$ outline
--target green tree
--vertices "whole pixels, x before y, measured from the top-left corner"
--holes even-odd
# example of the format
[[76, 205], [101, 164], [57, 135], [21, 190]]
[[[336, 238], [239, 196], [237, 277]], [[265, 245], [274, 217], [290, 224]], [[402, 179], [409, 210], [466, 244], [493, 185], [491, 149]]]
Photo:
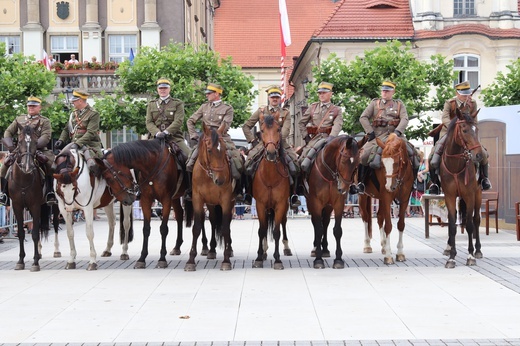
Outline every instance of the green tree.
[[120, 129], [125, 125], [133, 128], [140, 134], [146, 133], [145, 122], [147, 101], [157, 96], [155, 81], [161, 77], [166, 77], [172, 81], [171, 95], [182, 100], [185, 104], [186, 119], [197, 110], [200, 105], [207, 101], [203, 92], [207, 83], [212, 82], [220, 83], [224, 90], [222, 99], [234, 107], [234, 114], [233, 127], [241, 126], [250, 114], [249, 106], [254, 97], [252, 77], [245, 75], [238, 66], [233, 66], [231, 59], [221, 59], [218, 54], [204, 46], [196, 48], [190, 45], [175, 44], [171, 43], [159, 50], [143, 46], [131, 64], [127, 61], [120, 64], [116, 73], [119, 77], [120, 90], [110, 97], [103, 97], [96, 100], [95, 107], [101, 114], [103, 130]]
[[[18, 115], [26, 113], [26, 101], [28, 97], [32, 95], [44, 99], [51, 94], [55, 84], [55, 74], [49, 71], [40, 63], [36, 62], [34, 56], [27, 57], [20, 54], [15, 54], [11, 56], [7, 55], [0, 55], [0, 90], [3, 90], [0, 94], [0, 136], [3, 136], [4, 131]], [[65, 113], [55, 112], [59, 107], [44, 102], [45, 114], [55, 120]], [[0, 51], [5, 51], [5, 44], [0, 42]], [[53, 123], [53, 129], [58, 129], [54, 125], [60, 125]]]
[[511, 105], [520, 104], [520, 59], [516, 60], [506, 67], [510, 71], [505, 74], [502, 72], [498, 72], [494, 82], [484, 89], [483, 89], [481, 94], [483, 99], [484, 105], [488, 107]]
[[[317, 83], [323, 80], [329, 81], [334, 84], [334, 92], [332, 102], [345, 108], [343, 130], [349, 133], [356, 133], [364, 131], [358, 119], [371, 100], [380, 96], [380, 87], [383, 80], [391, 80], [397, 84], [395, 98], [401, 99], [405, 104], [410, 119], [425, 115], [425, 111], [441, 110], [446, 99], [452, 96], [453, 92], [452, 84], [455, 78], [452, 60], [448, 61], [440, 55], [433, 55], [428, 63], [417, 60], [411, 50], [410, 42], [404, 44], [398, 41], [389, 41], [365, 52], [364, 57], [358, 57], [347, 63], [333, 54], [319, 65], [313, 67], [314, 82], [309, 87], [309, 95], [313, 95], [311, 102], [317, 100]], [[432, 121], [430, 117], [426, 117], [419, 127], [408, 128], [406, 134], [409, 139], [425, 139], [431, 128]], [[435, 93], [434, 97], [429, 96], [432, 89]]]

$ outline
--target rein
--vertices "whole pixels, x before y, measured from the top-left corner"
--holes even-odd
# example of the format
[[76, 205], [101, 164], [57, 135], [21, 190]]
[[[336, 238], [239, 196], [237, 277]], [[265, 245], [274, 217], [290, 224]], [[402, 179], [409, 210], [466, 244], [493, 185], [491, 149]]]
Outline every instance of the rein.
[[317, 170], [321, 177], [324, 181], [328, 182], [329, 186], [329, 195], [332, 190], [332, 183], [336, 182], [336, 189], [339, 185], [341, 181], [346, 185], [352, 185], [353, 181], [352, 176], [350, 181], [343, 178], [343, 176], [338, 172], [339, 162], [342, 158], [347, 158], [348, 154], [345, 152], [345, 148], [342, 148], [337, 156], [335, 161], [336, 167], [336, 171], [333, 170], [327, 163], [325, 159], [325, 153], [326, 147], [322, 151], [321, 149], [320, 157], [322, 165], [324, 166], [332, 178], [331, 180], [325, 177], [325, 176], [321, 170], [317, 160], [315, 160], [314, 165], [316, 166]]
[[[111, 196], [116, 197], [125, 192], [136, 196], [140, 195], [140, 187], [134, 180], [134, 178], [120, 171], [116, 171], [114, 167], [105, 159], [102, 160], [107, 170], [110, 172], [121, 188], [121, 190], [116, 194], [113, 193], [112, 189], [108, 186]], [[121, 175], [130, 181], [132, 181], [133, 186], [130, 188], [126, 187], [120, 178]]]
[[[204, 164], [201, 163], [202, 160], [197, 160], [201, 168], [205, 171], [209, 178], [213, 180], [213, 172], [221, 172], [228, 167], [229, 167], [229, 159], [226, 153], [225, 158], [226, 158], [225, 163], [217, 167], [212, 167], [209, 158], [210, 155], [208, 151], [208, 147], [209, 147], [205, 139], [205, 147], [206, 155], [205, 159], [206, 163]], [[220, 137], [219, 140], [220, 142]]]
[[404, 161], [402, 158], [402, 150], [399, 150], [399, 152], [392, 156], [391, 156], [394, 160], [395, 163], [395, 158], [397, 157], [399, 164], [399, 166], [396, 172], [392, 174], [388, 175], [387, 173], [384, 178], [391, 178], [396, 177], [396, 188], [402, 185], [404, 180], [403, 176], [405, 175], [403, 174], [399, 174], [406, 171], [403, 169]]

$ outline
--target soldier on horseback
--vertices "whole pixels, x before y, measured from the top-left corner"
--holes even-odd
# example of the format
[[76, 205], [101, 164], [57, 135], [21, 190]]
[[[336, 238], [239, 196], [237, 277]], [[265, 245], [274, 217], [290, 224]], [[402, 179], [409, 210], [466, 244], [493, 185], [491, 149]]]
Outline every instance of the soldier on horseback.
[[52, 164], [54, 160], [54, 156], [51, 150], [47, 149], [47, 145], [50, 141], [52, 132], [50, 120], [40, 114], [41, 108], [41, 99], [32, 96], [27, 99], [28, 114], [19, 116], [11, 124], [4, 133], [3, 143], [8, 147], [9, 155], [5, 160], [0, 170], [1, 183], [0, 200], [0, 205], [6, 205], [8, 197], [7, 192], [7, 184], [6, 175], [9, 167], [15, 162], [18, 151], [12, 139], [17, 138], [20, 125], [23, 127], [28, 125], [32, 127], [37, 135], [38, 139], [37, 144], [36, 158], [45, 172], [46, 192], [46, 203], [50, 205], [57, 203], [56, 197], [53, 188]]

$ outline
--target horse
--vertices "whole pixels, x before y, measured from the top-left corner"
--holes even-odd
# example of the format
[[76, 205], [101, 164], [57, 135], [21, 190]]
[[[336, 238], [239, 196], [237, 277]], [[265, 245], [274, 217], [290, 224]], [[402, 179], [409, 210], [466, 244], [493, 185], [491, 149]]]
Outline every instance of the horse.
[[[479, 234], [480, 218], [480, 208], [482, 200], [482, 193], [476, 177], [477, 170], [476, 165], [484, 159], [485, 154], [478, 139], [478, 132], [475, 121], [470, 115], [457, 109], [456, 112], [457, 116], [453, 118], [449, 125], [444, 146], [444, 150], [441, 158], [440, 173], [441, 185], [444, 192], [446, 205], [448, 212], [448, 244], [444, 254], [450, 256], [444, 268], [455, 268], [455, 257], [457, 253], [455, 244], [457, 212], [456, 207], [456, 198], [461, 197], [460, 210], [462, 217], [462, 223], [466, 229], [468, 237], [468, 256], [466, 265], [476, 265], [476, 258], [482, 258], [481, 246]], [[473, 244], [473, 233], [475, 238], [475, 248]]]
[[361, 141], [359, 144], [352, 136], [338, 136], [325, 145], [318, 153], [308, 177], [307, 207], [310, 214], [314, 230], [314, 248], [311, 255], [315, 257], [313, 266], [316, 270], [325, 268], [323, 257], [330, 257], [330, 251], [328, 250], [327, 229], [330, 222], [332, 210], [334, 212], [335, 223], [333, 230], [336, 241], [336, 255], [333, 265], [333, 269], [344, 269], [344, 263], [342, 256], [341, 239], [343, 231], [341, 225], [346, 196], [350, 188], [354, 183], [355, 176], [360, 159]]
[[281, 131], [281, 127], [279, 121], [279, 112], [273, 115], [260, 115], [260, 123], [261, 137], [264, 147], [261, 159], [253, 180], [252, 192], [255, 199], [259, 223], [258, 237], [259, 237], [258, 255], [253, 264], [253, 268], [263, 268], [263, 262], [267, 257], [266, 252], [267, 238], [268, 232], [273, 236], [275, 243], [274, 257], [275, 261], [273, 267], [276, 271], [284, 269], [283, 263], [280, 259], [279, 242], [281, 236], [280, 227], [282, 225], [284, 232], [284, 244], [287, 249], [288, 243], [286, 235], [287, 212], [289, 207], [290, 185], [289, 171], [287, 165], [284, 161], [285, 156], [283, 150]]
[[23, 126], [18, 123], [18, 152], [16, 160], [8, 172], [7, 178], [9, 194], [11, 198], [11, 204], [17, 223], [19, 244], [20, 248], [18, 261], [15, 266], [15, 270], [21, 270], [25, 269], [25, 255], [24, 208], [29, 211], [33, 221], [32, 237], [34, 249], [33, 262], [30, 271], [33, 272], [40, 271], [39, 261], [41, 257], [41, 244], [40, 237], [48, 238], [49, 227], [42, 227], [42, 215], [43, 213], [47, 224], [49, 219], [48, 208], [44, 203], [44, 194], [43, 190], [45, 183], [45, 179], [44, 174], [36, 163], [37, 136], [33, 128], [29, 125]]
[[371, 253], [372, 249], [370, 243], [372, 236], [372, 207], [371, 198], [379, 199], [379, 205], [377, 213], [377, 218], [381, 236], [382, 255], [384, 253], [384, 264], [394, 264], [390, 241], [390, 234], [392, 230], [391, 215], [391, 207], [392, 201], [396, 201], [399, 206], [398, 220], [397, 227], [399, 231], [399, 237], [397, 248], [396, 261], [401, 262], [407, 260], [403, 251], [403, 234], [405, 226], [405, 215], [409, 200], [413, 187], [414, 177], [412, 165], [407, 152], [406, 141], [397, 136], [395, 133], [391, 133], [384, 144], [379, 138], [376, 139], [377, 143], [382, 149], [381, 160], [382, 164], [380, 168], [373, 170], [371, 175], [366, 183], [366, 190], [365, 194], [360, 194], [359, 199], [359, 208], [365, 227], [364, 253]]
[[[148, 254], [148, 244], [151, 228], [152, 207], [154, 200], [158, 200], [162, 205], [160, 232], [162, 242], [159, 259], [156, 267], [165, 269], [168, 265], [166, 258], [166, 239], [169, 231], [168, 220], [172, 206], [177, 223], [177, 239], [175, 247], [172, 251], [172, 255], [180, 255], [180, 247], [183, 242], [182, 236], [184, 212], [180, 200], [187, 187], [186, 179], [182, 178], [182, 167], [179, 166], [171, 148], [164, 140], [155, 139], [153, 140], [139, 140], [120, 144], [105, 153], [102, 159], [96, 159], [97, 164], [101, 171], [104, 178], [108, 185], [112, 195], [122, 203], [131, 206], [139, 195], [144, 220], [143, 233], [144, 237], [141, 255], [134, 265], [135, 269], [142, 269], [146, 267], [146, 258]], [[186, 202], [186, 227], [190, 227], [192, 219], [192, 202]]]
[[[116, 221], [113, 205], [114, 199], [109, 190], [105, 180], [92, 174], [86, 166], [86, 160], [74, 146], [68, 145], [57, 156], [54, 163], [56, 167], [53, 177], [55, 178], [55, 189], [58, 199], [59, 210], [65, 219], [70, 248], [70, 254], [65, 269], [76, 269], [75, 261], [77, 253], [74, 241], [73, 216], [74, 210], [79, 209], [83, 211], [85, 217], [87, 237], [90, 245], [90, 258], [87, 270], [97, 270], [96, 252], [93, 240], [94, 236], [93, 222], [95, 209], [104, 207], [109, 223], [109, 232], [107, 245], [101, 256], [106, 257], [112, 256], [111, 249], [113, 245], [114, 230]], [[121, 260], [128, 260], [128, 242], [132, 241], [133, 235], [131, 207], [125, 206], [121, 207], [123, 228], [120, 232], [122, 248]]]
[[220, 244], [224, 246], [224, 257], [220, 270], [232, 270], [230, 259], [233, 254], [231, 246], [231, 233], [230, 226], [235, 202], [234, 189], [234, 181], [231, 174], [230, 162], [227, 153], [226, 144], [223, 138], [223, 129], [216, 129], [206, 126], [203, 122], [203, 132], [198, 145], [199, 154], [195, 163], [192, 176], [192, 198], [194, 217], [192, 245], [190, 251], [190, 256], [185, 266], [184, 271], [196, 271], [195, 258], [197, 254], [197, 241], [203, 227], [205, 219], [204, 204], [207, 206], [212, 224], [212, 249], [215, 244], [215, 234]]

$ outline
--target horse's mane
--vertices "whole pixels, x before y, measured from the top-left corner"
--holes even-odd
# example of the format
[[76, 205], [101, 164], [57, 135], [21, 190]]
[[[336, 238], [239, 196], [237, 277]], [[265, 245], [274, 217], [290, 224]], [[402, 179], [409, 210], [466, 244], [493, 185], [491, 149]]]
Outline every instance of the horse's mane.
[[[395, 133], [391, 133], [388, 137], [386, 141], [385, 148], [382, 150], [386, 153], [391, 156], [397, 153], [401, 148], [402, 147], [406, 145]], [[405, 152], [407, 153], [406, 149]]]
[[107, 155], [112, 154], [115, 162], [119, 164], [125, 165], [129, 165], [137, 160], [137, 161], [149, 159], [151, 153], [154, 154], [158, 153], [164, 148], [164, 144], [160, 140], [154, 139], [156, 140], [138, 140], [130, 142], [122, 143], [116, 146], [106, 153], [105, 152], [104, 159]]
[[263, 120], [267, 128], [272, 128], [272, 127], [274, 124], [274, 116], [270, 115], [266, 115]]

